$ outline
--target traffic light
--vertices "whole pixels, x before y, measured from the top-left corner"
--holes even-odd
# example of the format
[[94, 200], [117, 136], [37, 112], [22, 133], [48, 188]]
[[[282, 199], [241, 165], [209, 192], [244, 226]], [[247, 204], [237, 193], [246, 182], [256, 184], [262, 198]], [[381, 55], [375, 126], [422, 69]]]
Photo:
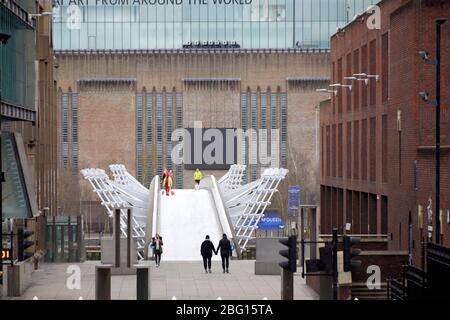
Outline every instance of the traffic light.
[[360, 249], [356, 249], [351, 247], [355, 244], [358, 244], [360, 241], [360, 237], [343, 236], [343, 245], [344, 267], [344, 272], [352, 271], [351, 270], [352, 267], [360, 267], [361, 265], [361, 261], [359, 260], [352, 260], [352, 258], [357, 256], [360, 255], [361, 251]]
[[283, 238], [278, 241], [289, 248], [286, 250], [280, 250], [279, 253], [282, 256], [288, 258], [288, 261], [284, 261], [279, 263], [279, 264], [282, 268], [291, 272], [294, 273], [297, 271], [297, 236], [290, 236], [287, 238]]
[[18, 260], [21, 261], [26, 260], [32, 256], [33, 256], [33, 253], [27, 252], [26, 250], [34, 245], [34, 241], [28, 240], [27, 239], [34, 234], [34, 232], [29, 230], [24, 230], [23, 228], [19, 228], [17, 233], [18, 237]]
[[333, 247], [330, 245], [326, 245], [326, 246], [319, 248], [320, 260], [321, 263], [320, 270], [330, 274], [332, 273], [333, 263], [333, 256], [332, 258], [333, 252]]

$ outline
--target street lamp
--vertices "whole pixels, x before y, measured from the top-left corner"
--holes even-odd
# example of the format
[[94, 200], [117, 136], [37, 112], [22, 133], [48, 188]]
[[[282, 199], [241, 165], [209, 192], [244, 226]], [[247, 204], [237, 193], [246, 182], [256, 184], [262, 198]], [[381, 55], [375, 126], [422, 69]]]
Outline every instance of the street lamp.
[[364, 79], [359, 77], [353, 76], [348, 76], [343, 78], [346, 80], [360, 81], [364, 81], [365, 85], [367, 86], [369, 81], [370, 80], [366, 78]]
[[338, 91], [336, 90], [332, 90], [321, 88], [323, 89], [316, 89], [316, 92], [321, 92], [334, 93], [335, 97], [338, 93]]
[[28, 15], [29, 19], [30, 20], [34, 17], [51, 16], [55, 14], [54, 12], [41, 12], [43, 13], [38, 13], [34, 14], [34, 13]]
[[348, 88], [351, 92], [352, 90], [352, 85], [350, 85], [337, 83], [335, 84], [328, 85], [331, 87], [346, 88]]
[[436, 166], [435, 178], [436, 182], [435, 209], [435, 214], [436, 228], [435, 232], [436, 242], [438, 245], [440, 242], [440, 193], [440, 93], [441, 53], [441, 26], [448, 20], [444, 18], [439, 18], [435, 20], [436, 26], [436, 60], [431, 60], [427, 51], [419, 51], [419, 55], [427, 64], [436, 65], [436, 100], [432, 101], [429, 100], [428, 93], [425, 91], [418, 93], [421, 99], [436, 107], [436, 133], [436, 152], [435, 156]]

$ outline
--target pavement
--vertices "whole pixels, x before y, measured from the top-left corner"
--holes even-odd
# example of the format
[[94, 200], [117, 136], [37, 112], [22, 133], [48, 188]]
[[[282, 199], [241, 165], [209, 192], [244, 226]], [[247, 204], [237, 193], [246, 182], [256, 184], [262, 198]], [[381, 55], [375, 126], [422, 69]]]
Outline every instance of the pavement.
[[[215, 300], [219, 297], [223, 300], [280, 300], [280, 276], [263, 276], [254, 274], [254, 260], [230, 261], [230, 274], [222, 274], [220, 262], [213, 262], [212, 273], [205, 275], [202, 262], [191, 262], [187, 261], [177, 262], [167, 262], [163, 260], [159, 268], [151, 266], [151, 300], [171, 300], [174, 296], [178, 300]], [[41, 300], [76, 300], [81, 298], [85, 300], [93, 300], [95, 296], [95, 265], [100, 263], [95, 261], [88, 261], [83, 263], [74, 264], [66, 263], [46, 263], [40, 264], [39, 269], [33, 272], [30, 286], [21, 297], [3, 297], [3, 299], [23, 299], [28, 300], [36, 297]], [[112, 276], [111, 283], [112, 299], [127, 300], [136, 300], [136, 276], [132, 275]], [[305, 284], [305, 280], [301, 278], [300, 274], [294, 274], [294, 300], [312, 300], [320, 298], [313, 290]], [[79, 289], [77, 289], [77, 279], [72, 272], [73, 265], [79, 266], [80, 274]]]

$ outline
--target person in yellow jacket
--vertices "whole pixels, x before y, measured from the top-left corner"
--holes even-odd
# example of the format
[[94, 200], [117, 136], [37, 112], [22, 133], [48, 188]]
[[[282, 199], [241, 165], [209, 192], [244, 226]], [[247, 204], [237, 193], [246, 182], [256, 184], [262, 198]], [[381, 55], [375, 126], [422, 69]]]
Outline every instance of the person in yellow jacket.
[[194, 173], [193, 177], [195, 184], [195, 189], [199, 190], [199, 184], [203, 176], [202, 172], [197, 168], [195, 172]]

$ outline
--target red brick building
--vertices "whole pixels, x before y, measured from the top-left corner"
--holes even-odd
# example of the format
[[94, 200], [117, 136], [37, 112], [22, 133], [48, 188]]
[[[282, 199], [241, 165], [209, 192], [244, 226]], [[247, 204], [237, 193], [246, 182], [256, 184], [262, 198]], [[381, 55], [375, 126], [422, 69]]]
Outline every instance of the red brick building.
[[[426, 1], [384, 0], [377, 4], [380, 9], [381, 29], [368, 29], [367, 22], [372, 19], [369, 12], [358, 17], [331, 37], [332, 83], [348, 84], [354, 87], [335, 87], [337, 94], [332, 94], [331, 103], [323, 103], [320, 111], [321, 137], [321, 234], [330, 234], [333, 227], [338, 227], [341, 234], [346, 223], [351, 223], [351, 229], [346, 233], [367, 235], [385, 240], [388, 250], [407, 250], [411, 247], [415, 264], [419, 264], [421, 257], [421, 241], [427, 237], [427, 207], [430, 199], [435, 200], [435, 108], [428, 105], [419, 98], [418, 93], [423, 90], [430, 92], [430, 99], [435, 99], [435, 66], [425, 63], [417, 53], [421, 50], [429, 51], [431, 59], [435, 59], [436, 45], [436, 31], [435, 19], [441, 17], [449, 19], [442, 27], [441, 48], [441, 229], [443, 245], [450, 246], [450, 47], [450, 1]], [[360, 73], [369, 75], [367, 82], [343, 78]]]

